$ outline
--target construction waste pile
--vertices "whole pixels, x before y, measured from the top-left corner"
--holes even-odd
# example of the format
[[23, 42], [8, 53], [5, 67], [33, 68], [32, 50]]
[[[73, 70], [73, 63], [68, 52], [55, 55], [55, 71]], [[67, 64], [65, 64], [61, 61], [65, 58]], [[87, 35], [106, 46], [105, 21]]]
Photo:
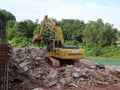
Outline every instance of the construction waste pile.
[[12, 79], [9, 81], [14, 82], [9, 85], [14, 89], [10, 89], [13, 90], [120, 90], [120, 69], [114, 68], [110, 68], [102, 64], [95, 64], [88, 60], [80, 60], [81, 64], [80, 67], [77, 67], [72, 65], [68, 65], [57, 68], [53, 68], [48, 65], [44, 62], [45, 53], [45, 49], [41, 49], [30, 46], [29, 46], [25, 48], [17, 48], [13, 50], [13, 53], [12, 62], [10, 62], [10, 67], [9, 73]]

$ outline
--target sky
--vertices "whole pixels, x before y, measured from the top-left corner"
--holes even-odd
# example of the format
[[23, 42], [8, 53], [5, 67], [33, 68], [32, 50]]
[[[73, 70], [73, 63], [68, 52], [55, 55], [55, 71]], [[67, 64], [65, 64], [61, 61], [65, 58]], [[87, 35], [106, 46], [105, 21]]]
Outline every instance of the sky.
[[94, 21], [92, 20], [96, 21], [99, 18], [103, 19], [103, 22], [107, 23], [107, 22], [114, 25], [114, 27], [118, 28], [119, 32], [120, 30], [120, 0], [0, 0], [0, 9], [4, 9], [10, 12], [15, 16], [17, 21], [20, 21], [28, 19], [35, 21], [37, 18], [40, 22], [43, 19], [44, 15], [48, 15], [50, 17], [54, 18], [58, 20], [65, 19], [77, 19], [85, 21], [86, 23], [91, 20]]

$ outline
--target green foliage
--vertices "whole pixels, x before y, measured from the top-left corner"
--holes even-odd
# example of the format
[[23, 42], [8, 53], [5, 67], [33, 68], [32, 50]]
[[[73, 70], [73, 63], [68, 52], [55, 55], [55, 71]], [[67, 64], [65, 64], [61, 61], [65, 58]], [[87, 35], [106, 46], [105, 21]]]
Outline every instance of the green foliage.
[[15, 16], [11, 13], [5, 10], [0, 9], [0, 20], [8, 21], [9, 20], [16, 20]]
[[60, 26], [63, 32], [64, 38], [64, 39], [68, 41], [71, 40], [69, 41], [73, 40], [74, 42], [74, 40], [80, 42], [82, 42], [82, 35], [83, 37], [82, 33], [85, 27], [85, 25], [83, 21], [72, 19], [64, 19], [61, 21], [59, 21], [58, 25]]
[[7, 23], [7, 32], [8, 40], [10, 40], [15, 37], [18, 33], [16, 32], [18, 32], [17, 28], [18, 24], [16, 21], [9, 20]]
[[18, 37], [20, 38], [15, 37], [13, 38], [11, 39], [13, 40], [9, 40], [9, 43], [14, 47], [24, 47], [32, 43], [30, 43], [31, 41], [32, 40], [25, 37]]
[[85, 43], [90, 46], [93, 47], [102, 47], [107, 46], [112, 44], [116, 41], [117, 37], [116, 38], [117, 30], [118, 29], [113, 28], [113, 26], [108, 23], [104, 24], [102, 20], [100, 19], [99, 19], [95, 22], [96, 21], [91, 21], [87, 24], [83, 33], [84, 37], [83, 38], [84, 43]]
[[97, 56], [101, 55], [101, 48], [108, 46], [113, 45], [117, 39], [117, 30], [116, 28], [112, 28], [114, 27], [108, 23], [106, 23], [104, 24], [102, 20], [103, 19], [99, 19], [96, 21], [91, 21], [87, 24], [86, 25], [85, 30], [83, 32], [83, 43], [87, 45], [91, 48], [92, 52], [93, 52], [92, 55]]
[[37, 26], [37, 24], [30, 20], [25, 20], [20, 22], [12, 21], [8, 21], [7, 26], [8, 39], [10, 44], [12, 44], [12, 46], [17, 47], [23, 47], [28, 45], [32, 42], [33, 34], [34, 31]]
[[120, 48], [115, 47], [117, 46], [112, 45], [110, 46], [108, 46], [101, 49], [101, 56], [106, 57], [111, 57], [115, 58], [116, 57], [120, 58]]
[[19, 26], [18, 27], [19, 31], [23, 33], [23, 36], [30, 38], [34, 37], [33, 36], [33, 32], [36, 26], [31, 20], [25, 20], [21, 22], [19, 22]]
[[[120, 55], [120, 48], [118, 48], [115, 46], [115, 42], [116, 40], [120, 40], [120, 32], [110, 24], [108, 23], [104, 23], [102, 19], [98, 19], [97, 21], [90, 21], [87, 23], [83, 23], [85, 22], [80, 20], [74, 19], [63, 19], [60, 21], [56, 21], [58, 20], [54, 19], [54, 22], [62, 29], [64, 38], [65, 40], [65, 44], [70, 45], [77, 45], [81, 48], [85, 50], [86, 57], [87, 56], [92, 56], [111, 57], [116, 57], [120, 58], [119, 53]], [[15, 17], [11, 13], [4, 10], [0, 10], [0, 19], [7, 20], [7, 26], [8, 40], [10, 44], [14, 47], [24, 47], [30, 44], [31, 44], [33, 36], [39, 33], [41, 25], [37, 19], [35, 22], [34, 22], [30, 20], [26, 20], [18, 22], [19, 21], [15, 21]], [[54, 39], [55, 37], [55, 36], [54, 32], [53, 32], [47, 28], [45, 28], [45, 30], [43, 34], [41, 43], [38, 44], [38, 46], [45, 46], [50, 39]], [[1, 21], [0, 23], [1, 25]]]

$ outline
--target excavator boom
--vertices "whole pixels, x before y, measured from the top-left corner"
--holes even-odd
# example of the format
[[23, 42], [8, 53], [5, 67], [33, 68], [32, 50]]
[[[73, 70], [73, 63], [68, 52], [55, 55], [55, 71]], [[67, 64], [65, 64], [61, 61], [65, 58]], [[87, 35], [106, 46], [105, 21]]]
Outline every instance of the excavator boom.
[[61, 28], [59, 28], [50, 18], [49, 19], [47, 15], [45, 15], [41, 25], [40, 33], [37, 35], [35, 35], [33, 39], [33, 43], [38, 42], [40, 42], [42, 38], [42, 35], [45, 29], [45, 27], [47, 27], [52, 30], [55, 34], [55, 35], [57, 38], [57, 39], [61, 40], [61, 44], [64, 45], [64, 40]]
[[47, 20], [47, 16], [44, 16], [44, 20], [42, 22], [41, 28], [39, 34], [34, 36], [33, 39], [32, 43], [33, 42], [34, 43], [38, 42], [37, 43], [41, 41], [43, 32], [44, 32], [45, 28], [45, 24]]

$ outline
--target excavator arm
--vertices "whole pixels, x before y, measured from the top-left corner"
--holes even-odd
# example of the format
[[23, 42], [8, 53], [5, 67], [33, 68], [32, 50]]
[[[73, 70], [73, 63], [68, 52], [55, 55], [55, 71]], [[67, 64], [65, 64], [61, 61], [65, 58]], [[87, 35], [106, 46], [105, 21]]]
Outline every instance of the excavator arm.
[[47, 15], [45, 15], [43, 20], [42, 23], [41, 27], [40, 32], [39, 34], [34, 36], [33, 41], [33, 43], [38, 42], [40, 42], [42, 38], [42, 35], [45, 29], [45, 27], [46, 27], [53, 31], [54, 32], [57, 39], [61, 40], [61, 44], [64, 45], [64, 40], [61, 28], [56, 25], [52, 20], [47, 17]]
[[41, 28], [39, 34], [34, 36], [33, 39], [32, 43], [33, 41], [33, 43], [40, 42], [42, 38], [42, 34], [43, 34], [45, 28], [45, 24], [47, 20], [47, 16], [44, 16], [44, 20], [42, 21]]

